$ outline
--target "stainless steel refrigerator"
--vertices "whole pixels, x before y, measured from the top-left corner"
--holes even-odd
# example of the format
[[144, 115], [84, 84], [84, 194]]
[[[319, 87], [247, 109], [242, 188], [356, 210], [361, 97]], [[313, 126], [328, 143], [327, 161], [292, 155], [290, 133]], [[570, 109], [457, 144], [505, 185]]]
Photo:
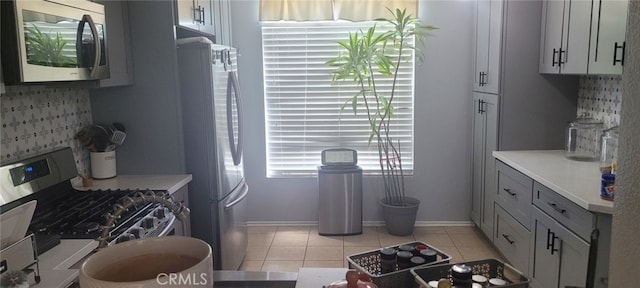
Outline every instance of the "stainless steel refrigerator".
[[244, 180], [242, 152], [242, 108], [236, 68], [236, 48], [213, 44], [205, 38], [191, 38], [178, 40], [178, 60], [181, 95], [186, 171], [194, 176], [189, 186], [189, 206], [191, 210], [191, 228], [192, 236], [204, 240], [212, 246], [215, 269], [230, 270], [238, 269], [246, 253], [247, 243], [247, 228], [246, 223], [248, 187]]

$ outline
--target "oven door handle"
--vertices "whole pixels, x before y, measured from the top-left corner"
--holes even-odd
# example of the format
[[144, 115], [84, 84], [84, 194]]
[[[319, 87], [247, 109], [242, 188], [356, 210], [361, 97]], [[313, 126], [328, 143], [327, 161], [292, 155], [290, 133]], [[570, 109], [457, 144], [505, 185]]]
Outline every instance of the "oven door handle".
[[225, 204], [223, 208], [228, 209], [237, 204], [246, 198], [248, 194], [248, 189], [249, 191], [248, 185], [245, 184], [243, 188], [241, 196], [234, 200], [229, 203]]

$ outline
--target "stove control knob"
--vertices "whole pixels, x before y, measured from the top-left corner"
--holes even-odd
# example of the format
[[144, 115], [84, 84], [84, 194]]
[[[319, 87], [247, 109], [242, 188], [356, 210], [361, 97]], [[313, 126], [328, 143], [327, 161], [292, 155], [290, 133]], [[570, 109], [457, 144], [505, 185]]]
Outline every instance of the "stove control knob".
[[153, 215], [159, 219], [164, 219], [166, 216], [166, 211], [164, 207], [163, 207], [156, 209], [153, 214]]
[[139, 239], [143, 237], [144, 235], [144, 230], [142, 228], [138, 227], [133, 227], [135, 228], [131, 228], [129, 232], [130, 233], [137, 239]]
[[131, 240], [135, 239], [134, 235], [126, 233], [124, 233], [116, 239], [116, 243], [120, 243]]
[[158, 218], [152, 217], [146, 217], [142, 219], [142, 227], [145, 229], [151, 229], [155, 228], [156, 224], [156, 219]]

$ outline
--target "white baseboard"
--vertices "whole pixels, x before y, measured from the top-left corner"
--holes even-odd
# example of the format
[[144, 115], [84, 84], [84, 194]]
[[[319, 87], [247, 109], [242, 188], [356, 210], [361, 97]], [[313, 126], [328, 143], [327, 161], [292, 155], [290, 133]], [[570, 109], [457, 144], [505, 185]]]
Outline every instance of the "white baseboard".
[[[247, 225], [251, 227], [252, 226], [317, 226], [318, 221], [248, 221]], [[440, 226], [474, 226], [473, 222], [469, 221], [416, 221], [415, 226], [417, 227]], [[384, 221], [363, 221], [363, 226], [369, 227], [384, 226]]]

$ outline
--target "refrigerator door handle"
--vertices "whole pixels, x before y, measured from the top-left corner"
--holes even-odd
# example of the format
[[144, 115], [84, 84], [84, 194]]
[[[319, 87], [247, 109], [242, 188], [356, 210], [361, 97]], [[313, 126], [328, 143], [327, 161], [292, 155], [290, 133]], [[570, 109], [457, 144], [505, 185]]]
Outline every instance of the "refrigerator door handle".
[[[229, 139], [233, 161], [236, 166], [240, 164], [243, 151], [242, 149], [243, 137], [242, 129], [243, 125], [242, 109], [238, 82], [236, 72], [232, 70], [228, 72], [227, 99], [227, 118]], [[237, 109], [238, 128], [237, 143], [235, 143], [235, 133], [233, 125], [232, 96], [234, 98]]]
[[229, 203], [225, 204], [223, 208], [228, 209], [239, 203], [247, 197], [249, 189], [247, 184], [246, 186], [246, 183], [242, 189], [242, 193], [241, 196], [234, 200]]

